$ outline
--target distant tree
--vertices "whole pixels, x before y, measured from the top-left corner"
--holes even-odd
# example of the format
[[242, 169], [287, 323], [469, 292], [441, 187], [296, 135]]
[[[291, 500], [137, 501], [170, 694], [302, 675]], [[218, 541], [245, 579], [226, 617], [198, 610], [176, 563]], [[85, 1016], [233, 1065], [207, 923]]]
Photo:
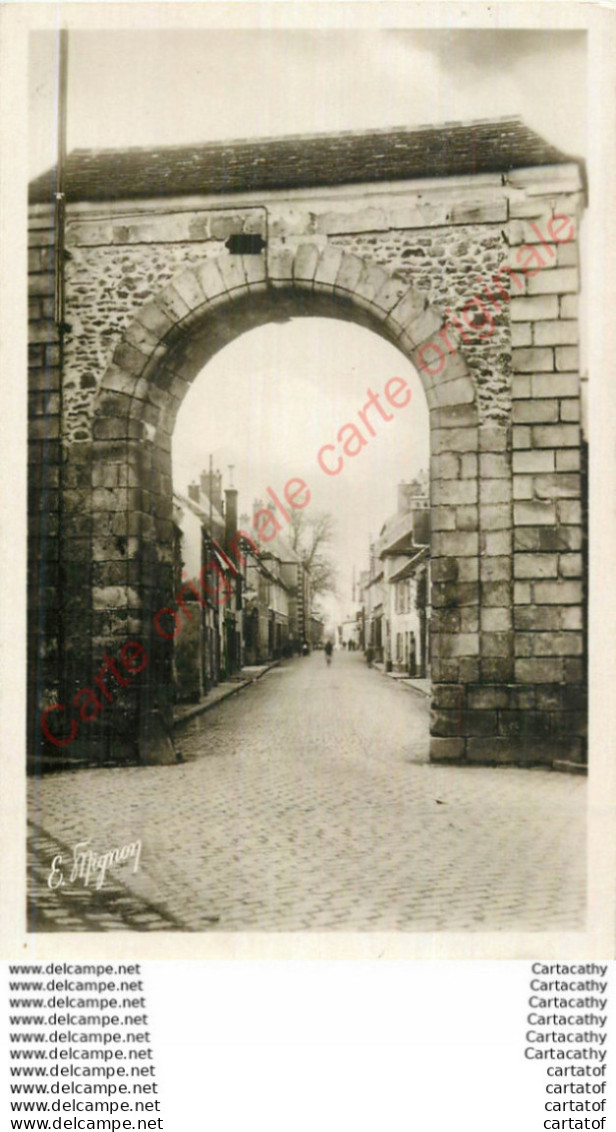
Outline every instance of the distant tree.
[[289, 540], [293, 549], [301, 558], [304, 564], [310, 570], [312, 598], [329, 593], [336, 593], [337, 579], [333, 556], [329, 551], [333, 535], [334, 526], [332, 516], [328, 513], [322, 513], [309, 516], [303, 511], [295, 511], [291, 513]]

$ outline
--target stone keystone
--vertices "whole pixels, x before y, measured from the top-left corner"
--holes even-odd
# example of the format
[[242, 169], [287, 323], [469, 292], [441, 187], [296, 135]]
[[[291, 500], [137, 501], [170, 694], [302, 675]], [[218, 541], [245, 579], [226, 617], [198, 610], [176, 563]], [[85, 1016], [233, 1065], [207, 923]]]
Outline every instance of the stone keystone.
[[288, 247], [280, 246], [268, 251], [267, 270], [268, 278], [271, 285], [275, 287], [288, 286], [293, 281], [293, 253]]

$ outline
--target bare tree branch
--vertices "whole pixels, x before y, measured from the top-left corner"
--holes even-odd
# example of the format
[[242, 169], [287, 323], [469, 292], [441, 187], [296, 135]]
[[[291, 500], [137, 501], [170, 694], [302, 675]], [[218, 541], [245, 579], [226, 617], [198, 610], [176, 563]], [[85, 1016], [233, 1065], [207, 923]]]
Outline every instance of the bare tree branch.
[[302, 511], [294, 511], [291, 516], [290, 525], [290, 542], [295, 552], [299, 554], [305, 566], [310, 570], [312, 597], [328, 592], [336, 592], [336, 573], [333, 558], [326, 552], [332, 540], [334, 526], [332, 516], [326, 512], [309, 516]]

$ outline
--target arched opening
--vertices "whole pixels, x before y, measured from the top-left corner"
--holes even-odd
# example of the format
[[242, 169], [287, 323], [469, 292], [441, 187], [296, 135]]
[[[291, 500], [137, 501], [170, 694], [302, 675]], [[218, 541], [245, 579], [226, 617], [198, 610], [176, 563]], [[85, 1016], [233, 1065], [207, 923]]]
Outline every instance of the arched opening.
[[[217, 686], [285, 658], [316, 654], [330, 639], [351, 705], [359, 665], [372, 664], [396, 681], [414, 679], [423, 696], [406, 698], [406, 708], [423, 708], [421, 742], [407, 743], [405, 753], [419, 759], [427, 754], [429, 659], [429, 418], [424, 390], [416, 370], [397, 348], [363, 326], [333, 318], [299, 317], [249, 330], [218, 352], [194, 380], [179, 411], [173, 437], [174, 514], [184, 585], [177, 569], [177, 588], [187, 609], [175, 643], [174, 672], [176, 703], [184, 705], [206, 700]], [[225, 555], [231, 560], [224, 588], [219, 578]], [[208, 561], [216, 565], [218, 584], [207, 576]], [[207, 570], [205, 591], [198, 585], [202, 569]]]

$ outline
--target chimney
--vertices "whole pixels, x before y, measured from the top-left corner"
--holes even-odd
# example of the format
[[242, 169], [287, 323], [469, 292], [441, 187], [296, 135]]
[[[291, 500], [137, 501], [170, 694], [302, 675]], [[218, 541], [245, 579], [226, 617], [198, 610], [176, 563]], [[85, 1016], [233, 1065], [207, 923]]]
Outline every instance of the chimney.
[[397, 488], [397, 510], [398, 514], [405, 514], [413, 509], [413, 500], [416, 494], [416, 483], [412, 483], [400, 482]]
[[237, 532], [238, 492], [236, 488], [230, 488], [225, 490], [225, 550], [229, 551]]
[[222, 511], [222, 475], [219, 469], [211, 474], [211, 478], [209, 472], [203, 471], [200, 478], [201, 490], [212, 503], [213, 507], [220, 512]]
[[198, 483], [194, 482], [188, 486], [188, 497], [194, 502], [198, 504], [200, 503], [200, 488]]

